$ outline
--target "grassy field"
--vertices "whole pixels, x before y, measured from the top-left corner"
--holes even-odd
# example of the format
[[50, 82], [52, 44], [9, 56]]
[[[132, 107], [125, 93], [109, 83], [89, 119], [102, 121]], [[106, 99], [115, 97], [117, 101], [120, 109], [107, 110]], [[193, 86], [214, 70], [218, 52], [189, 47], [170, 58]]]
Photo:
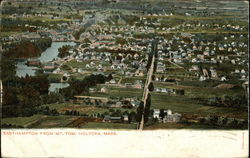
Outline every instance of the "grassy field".
[[143, 91], [142, 89], [128, 88], [118, 88], [110, 87], [109, 93], [92, 93], [91, 96], [107, 97], [137, 97], [141, 98], [142, 96], [142, 91]]
[[[191, 97], [202, 98], [207, 98], [211, 96], [216, 96], [231, 95], [229, 96], [239, 93], [245, 93], [241, 90], [238, 90], [238, 91], [230, 89], [224, 89], [216, 88], [214, 87], [221, 83], [219, 82], [212, 83], [204, 82], [200, 82], [192, 81], [192, 84], [190, 80], [187, 82], [182, 81], [178, 82], [178, 85], [172, 83], [162, 82], [154, 82], [154, 86], [156, 87], [167, 88], [180, 89], [184, 89], [185, 91], [185, 96]], [[190, 85], [185, 85], [188, 84]], [[191, 86], [192, 85], [194, 86]], [[205, 92], [207, 93], [204, 93]]]
[[26, 127], [27, 126], [31, 123], [35, 121], [39, 120], [45, 117], [44, 115], [34, 115], [30, 117], [18, 117], [6, 118], [2, 118], [1, 120], [1, 124], [9, 124], [22, 126]]
[[51, 82], [60, 82], [61, 79], [63, 75], [61, 74], [52, 74], [52, 73], [48, 75], [48, 80]]
[[130, 83], [134, 84], [137, 80], [143, 80], [141, 81], [145, 82], [145, 77], [124, 77], [121, 82], [121, 84]]
[[66, 63], [65, 65], [66, 65], [73, 68], [86, 68], [86, 64], [89, 64], [91, 62], [89, 61], [77, 62], [76, 60], [72, 60], [72, 61]]
[[2, 37], [14, 35], [21, 33], [22, 32], [0, 32], [0, 37]]
[[33, 127], [31, 128], [55, 128], [66, 127], [67, 125], [68, 124], [78, 118], [80, 117], [74, 116], [68, 116], [64, 115], [60, 115], [58, 116], [49, 116], [44, 119]]
[[171, 109], [175, 114], [175, 112], [180, 113], [188, 113], [199, 114], [204, 116], [211, 115], [216, 115], [220, 116], [236, 118], [243, 119], [247, 119], [248, 115], [246, 111], [236, 109], [236, 108], [223, 107], [207, 106], [200, 104], [199, 102], [192, 99], [186, 96], [172, 96], [164, 94], [154, 93], [153, 92], [151, 99], [152, 100], [151, 107], [153, 109]]
[[188, 16], [180, 15], [164, 16], [151, 16], [151, 15], [149, 16], [147, 15], [143, 17], [148, 18], [160, 18], [173, 19], [177, 19], [192, 20], [209, 20], [220, 19], [231, 18], [235, 18], [239, 17], [234, 15], [216, 16]]
[[44, 17], [40, 16], [42, 17], [36, 16], [33, 16], [29, 17], [22, 17], [23, 20], [33, 21], [40, 20], [44, 22], [51, 22], [55, 21], [62, 22], [67, 22], [71, 21], [71, 19], [61, 18], [57, 19], [53, 19], [46, 17]]
[[[144, 127], [145, 130], [149, 130], [166, 129], [184, 129], [201, 130], [212, 130], [219, 129], [223, 130], [228, 129], [233, 129], [231, 128], [223, 127], [208, 125], [192, 124], [175, 123], [155, 123], [155, 124], [147, 126]], [[235, 130], [234, 128], [233, 130]]]
[[127, 129], [125, 130], [130, 129], [136, 129], [137, 125], [136, 124], [132, 124], [116, 123], [101, 123], [93, 122], [89, 122], [87, 123], [80, 127], [80, 128], [93, 129]]
[[[68, 103], [64, 103], [60, 104], [52, 104], [42, 105], [44, 106], [48, 106], [49, 108], [58, 110], [58, 112], [63, 113], [65, 113], [66, 110], [76, 110], [80, 112], [80, 114], [87, 114], [89, 115], [94, 114], [98, 114], [96, 113], [102, 114], [106, 112], [109, 112], [109, 110], [108, 108], [104, 108], [100, 107], [90, 106], [82, 104], [81, 105]], [[131, 109], [117, 108], [111, 108], [115, 110], [120, 110], [121, 112], [128, 111], [135, 111], [135, 109]]]

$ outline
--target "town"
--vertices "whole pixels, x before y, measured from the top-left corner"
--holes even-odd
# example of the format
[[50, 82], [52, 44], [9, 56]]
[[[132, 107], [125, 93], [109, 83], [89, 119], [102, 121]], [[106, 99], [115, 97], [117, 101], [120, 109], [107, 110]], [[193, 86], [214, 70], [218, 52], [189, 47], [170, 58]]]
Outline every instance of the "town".
[[54, 128], [63, 127], [67, 128], [114, 129], [235, 129], [248, 129], [249, 66], [248, 53], [249, 32], [248, 19], [248, 1], [230, 1], [226, 4], [222, 1], [187, 1], [180, 3], [176, 0], [137, 1], [127, 0], [94, 0], [76, 1], [6, 0], [2, 1], [1, 26], [1, 78], [3, 93], [1, 127], [6, 128]]

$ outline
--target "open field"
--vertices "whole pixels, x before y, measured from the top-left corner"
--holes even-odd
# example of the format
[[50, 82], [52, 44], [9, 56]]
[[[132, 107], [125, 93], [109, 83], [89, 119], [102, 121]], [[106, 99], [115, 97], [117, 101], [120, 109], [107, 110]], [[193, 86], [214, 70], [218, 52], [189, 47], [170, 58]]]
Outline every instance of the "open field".
[[54, 74], [52, 73], [48, 75], [48, 78], [49, 82], [60, 82], [63, 75], [61, 74]]
[[92, 96], [105, 97], [112, 97], [110, 98], [115, 97], [115, 98], [118, 97], [137, 97], [141, 98], [142, 96], [142, 89], [128, 88], [118, 88], [110, 87], [109, 92], [110, 93], [93, 93], [89, 94]]
[[11, 124], [21, 126], [26, 127], [33, 122], [34, 122], [43, 118], [47, 116], [41, 115], [34, 115], [30, 117], [15, 117], [5, 118], [1, 118], [1, 124]]
[[125, 130], [130, 129], [136, 129], [137, 125], [138, 124], [132, 124], [116, 123], [105, 123], [99, 122], [101, 123], [95, 122], [89, 122], [87, 123], [80, 127], [80, 128], [93, 129], [127, 129]]
[[174, 129], [182, 129], [199, 130], [218, 130], [233, 129], [231, 128], [224, 127], [214, 126], [195, 124], [191, 124], [175, 123], [157, 123], [153, 125], [145, 126], [144, 130], [145, 129], [146, 130], [150, 130], [167, 129], [169, 130]]
[[[93, 114], [97, 114], [97, 113], [101, 114], [109, 112], [109, 108], [105, 108], [92, 106], [81, 104], [61, 103], [63, 104], [48, 104], [43, 106], [47, 106], [52, 109], [56, 109], [59, 113], [65, 113], [66, 110], [71, 111], [71, 110], [75, 110], [79, 112], [81, 114], [86, 114], [90, 115]], [[135, 111], [135, 109], [130, 109], [120, 108], [116, 107], [118, 108], [111, 108], [115, 110], [120, 110], [121, 112], [128, 111]]]
[[64, 127], [68, 124], [79, 117], [75, 116], [71, 116], [63, 115], [56, 116], [38, 115], [34, 115], [30, 117], [22, 117], [8, 118], [4, 118], [1, 120], [1, 124], [10, 124], [20, 126], [22, 126], [26, 128], [49, 128]]
[[181, 113], [188, 113], [199, 114], [204, 116], [209, 115], [214, 115], [225, 116], [230, 117], [243, 119], [247, 119], [248, 117], [247, 111], [239, 110], [235, 108], [225, 107], [206, 106], [201, 104], [197, 101], [193, 100], [190, 98], [186, 96], [172, 96], [164, 94], [157, 94], [153, 93], [151, 99], [152, 97], [152, 102], [151, 107], [154, 109], [170, 109], [174, 112]]
[[149, 16], [147, 15], [143, 17], [148, 18], [160, 18], [173, 19], [177, 19], [192, 20], [209, 20], [220, 19], [231, 18], [229, 19], [233, 18], [237, 18], [239, 16], [234, 15], [230, 15], [218, 16], [210, 16], [212, 17], [206, 16], [208, 17], [202, 16], [188, 16], [180, 15], [164, 16], [151, 16], [151, 15]]
[[77, 119], [79, 117], [74, 116], [70, 116], [60, 115], [58, 116], [49, 116], [45, 119], [44, 119], [40, 122], [32, 127], [35, 128], [55, 128], [66, 127], [66, 125], [67, 125], [71, 122]]
[[[207, 97], [210, 95], [215, 95], [219, 96], [227, 94], [227, 95], [231, 95], [235, 94], [235, 90], [225, 89], [215, 88], [216, 86], [220, 84], [220, 82], [216, 83], [211, 83], [191, 81], [186, 82], [184, 81], [180, 81], [177, 85], [173, 83], [163, 82], [154, 82], [154, 86], [157, 87], [167, 88], [180, 89], [184, 89], [185, 91], [185, 95], [189, 96], [190, 97], [196, 96], [197, 97]], [[239, 91], [242, 93], [243, 93], [243, 91]], [[207, 93], [204, 93], [205, 92]]]
[[9, 36], [21, 33], [19, 32], [0, 32], [0, 37]]
[[130, 83], [134, 84], [136, 82], [134, 81], [141, 80], [144, 82], [145, 82], [145, 77], [124, 77], [123, 79], [122, 77], [121, 84]]

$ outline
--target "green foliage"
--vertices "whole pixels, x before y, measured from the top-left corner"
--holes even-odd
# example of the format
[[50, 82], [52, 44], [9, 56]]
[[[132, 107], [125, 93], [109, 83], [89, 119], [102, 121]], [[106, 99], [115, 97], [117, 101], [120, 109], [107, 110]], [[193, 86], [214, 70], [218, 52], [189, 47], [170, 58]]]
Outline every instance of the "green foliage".
[[216, 96], [208, 98], [208, 101], [205, 102], [205, 104], [213, 106], [218, 106], [231, 107], [247, 109], [248, 105], [248, 100], [246, 96], [241, 94], [236, 95], [232, 96], [224, 95], [220, 97], [214, 97]]
[[154, 90], [154, 86], [152, 82], [151, 81], [148, 87], [149, 91], [152, 92]]
[[[4, 56], [2, 56], [0, 60], [1, 60], [0, 64], [1, 76], [1, 80], [3, 80], [4, 81], [15, 77], [15, 72], [16, 74], [15, 70], [16, 68], [15, 61], [12, 59], [10, 59]], [[2, 71], [3, 70], [5, 71]]]
[[87, 38], [86, 37], [83, 41], [83, 43], [90, 44], [92, 42]]
[[41, 105], [42, 104], [41, 95], [44, 95], [48, 93], [49, 83], [45, 76], [39, 76], [33, 77], [27, 76], [24, 78], [14, 78], [11, 80], [5, 80], [3, 83], [4, 90], [3, 101], [3, 117], [16, 116], [20, 115], [23, 116], [30, 116], [36, 113], [32, 110], [36, 107]]
[[45, 104], [59, 103], [63, 103], [64, 99], [62, 95], [60, 93], [52, 92], [47, 95], [40, 96], [42, 97], [42, 103]]
[[28, 40], [23, 40], [17, 43], [14, 43], [9, 45], [5, 45], [2, 47], [9, 48], [10, 48], [9, 50], [3, 53], [5, 57], [10, 59], [13, 58], [24, 58], [37, 57], [45, 50], [49, 47], [50, 47], [52, 43], [52, 39], [50, 38], [40, 38], [42, 39], [38, 39], [33, 42], [32, 42]]
[[115, 44], [116, 44], [119, 45], [117, 44], [123, 45], [127, 44], [127, 41], [123, 38], [117, 38], [115, 42]]
[[59, 54], [58, 52], [58, 57], [62, 58], [66, 57], [70, 55], [69, 51], [71, 48], [71, 46], [69, 45], [65, 45], [63, 46], [59, 48], [58, 47]]
[[76, 40], [79, 40], [80, 36], [84, 31], [85, 33], [85, 29], [83, 28], [81, 28], [81, 29], [73, 33], [73, 37], [74, 36]]
[[47, 106], [42, 106], [37, 108], [36, 109], [37, 113], [47, 115], [54, 116], [58, 116], [59, 114], [59, 112], [55, 109], [51, 109]]
[[147, 123], [150, 115], [151, 99], [151, 96], [152, 95], [148, 94], [148, 98], [147, 98], [145, 107], [144, 112], [144, 122]]
[[50, 38], [41, 38], [35, 42], [35, 44], [42, 52], [46, 50], [47, 48], [51, 47], [52, 41], [52, 39]]
[[82, 80], [73, 80], [70, 84], [70, 86], [66, 88], [60, 89], [60, 93], [67, 99], [73, 98], [74, 94], [75, 95], [85, 94], [88, 93], [90, 87], [93, 87], [97, 85], [95, 84], [102, 84], [109, 80], [108, 79], [107, 77], [100, 74], [98, 75], [91, 75], [86, 77]]
[[165, 116], [164, 109], [160, 109], [160, 113], [159, 116], [162, 120]]
[[139, 122], [141, 121], [143, 112], [144, 110], [144, 104], [145, 103], [141, 102], [137, 109], [136, 116], [136, 121]]

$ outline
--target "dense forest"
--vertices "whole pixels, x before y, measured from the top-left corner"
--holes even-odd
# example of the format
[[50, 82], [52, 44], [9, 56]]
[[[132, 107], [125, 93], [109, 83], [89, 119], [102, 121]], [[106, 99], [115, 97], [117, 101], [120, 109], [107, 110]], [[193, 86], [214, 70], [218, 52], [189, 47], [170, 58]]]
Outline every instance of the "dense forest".
[[13, 58], [11, 59], [18, 58], [25, 58], [36, 57], [40, 56], [41, 53], [51, 46], [52, 42], [52, 39], [50, 38], [43, 38], [36, 40], [33, 42], [32, 42], [28, 40], [22, 40], [21, 42], [12, 44], [13, 45], [4, 46], [9, 48], [9, 50], [5, 52], [4, 53], [4, 57], [7, 58]]

